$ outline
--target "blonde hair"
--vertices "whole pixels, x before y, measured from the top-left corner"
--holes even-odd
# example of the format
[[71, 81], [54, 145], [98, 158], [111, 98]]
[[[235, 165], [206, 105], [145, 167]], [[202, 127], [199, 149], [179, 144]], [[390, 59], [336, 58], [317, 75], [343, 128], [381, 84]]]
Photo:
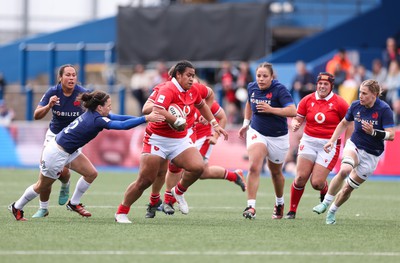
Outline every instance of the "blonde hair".
[[368, 80], [363, 81], [360, 86], [364, 86], [368, 88], [370, 92], [371, 92], [377, 95], [378, 96], [380, 96], [382, 91], [380, 86], [378, 82], [378, 81], [372, 79], [368, 79]]

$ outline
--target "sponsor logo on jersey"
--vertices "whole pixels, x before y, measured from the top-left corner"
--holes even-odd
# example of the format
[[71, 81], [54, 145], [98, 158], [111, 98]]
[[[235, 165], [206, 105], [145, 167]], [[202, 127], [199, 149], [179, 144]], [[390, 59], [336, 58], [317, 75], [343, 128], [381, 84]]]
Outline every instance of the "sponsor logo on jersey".
[[190, 107], [186, 105], [185, 105], [183, 109], [183, 114], [184, 112], [185, 116], [188, 116], [190, 112]]
[[53, 110], [53, 114], [58, 115], [56, 116], [69, 117], [76, 117], [80, 116], [80, 112], [66, 112]]
[[314, 118], [316, 122], [320, 124], [324, 122], [326, 118], [324, 114], [320, 112], [318, 112], [315, 116]]
[[108, 122], [112, 121], [107, 117], [102, 117], [103, 120], [108, 123]]

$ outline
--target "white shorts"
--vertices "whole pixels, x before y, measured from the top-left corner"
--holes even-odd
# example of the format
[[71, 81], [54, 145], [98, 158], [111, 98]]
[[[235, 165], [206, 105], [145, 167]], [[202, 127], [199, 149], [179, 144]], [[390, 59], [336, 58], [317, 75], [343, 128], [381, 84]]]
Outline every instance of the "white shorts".
[[358, 165], [354, 168], [356, 172], [357, 176], [364, 180], [367, 180], [368, 176], [373, 174], [378, 164], [380, 157], [381, 156], [377, 156], [370, 154], [363, 150], [357, 148], [355, 144], [349, 139], [348, 139], [344, 148], [344, 151], [348, 151], [348, 150], [352, 151], [357, 155], [358, 161]]
[[45, 138], [43, 145], [45, 147], [50, 141], [56, 137], [56, 135], [57, 134], [53, 133], [49, 128], [46, 133]]
[[44, 148], [43, 152], [42, 159], [40, 166], [41, 173], [45, 176], [54, 179], [58, 179], [64, 167], [65, 166], [70, 163], [82, 153], [78, 150], [71, 154], [68, 153], [61, 149], [56, 142], [54, 138], [53, 140], [49, 141], [48, 145]]
[[298, 149], [298, 155], [322, 166], [332, 171], [336, 164], [339, 156], [340, 150], [340, 144], [335, 143], [329, 153], [325, 152], [323, 147], [330, 139], [324, 139], [312, 137], [306, 134], [303, 134]]
[[205, 161], [208, 161], [210, 157], [212, 151], [213, 145], [210, 144], [207, 139], [207, 136], [203, 136], [203, 137], [196, 140], [195, 145], [196, 147], [199, 151]]
[[[46, 133], [45, 138], [43, 145], [44, 147], [48, 146], [46, 145], [50, 143], [49, 142], [55, 138], [57, 134], [53, 133], [49, 128]], [[82, 148], [80, 148], [78, 150], [80, 154], [82, 152]]]
[[289, 134], [277, 137], [271, 137], [265, 136], [261, 134], [255, 130], [250, 127], [247, 132], [246, 139], [247, 149], [255, 143], [261, 143], [265, 145], [268, 151], [268, 160], [274, 163], [279, 164], [283, 163], [285, 161], [286, 155], [289, 149]]
[[173, 138], [165, 137], [155, 134], [149, 135], [146, 131], [143, 142], [143, 147], [142, 154], [152, 154], [162, 157], [160, 158], [171, 160], [187, 149], [191, 147], [195, 147], [194, 143], [193, 143], [188, 134], [185, 138]]

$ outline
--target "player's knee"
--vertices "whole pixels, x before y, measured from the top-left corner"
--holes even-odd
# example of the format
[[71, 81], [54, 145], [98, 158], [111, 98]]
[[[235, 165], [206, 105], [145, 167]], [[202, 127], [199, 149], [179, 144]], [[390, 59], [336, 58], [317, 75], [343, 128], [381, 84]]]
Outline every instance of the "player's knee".
[[251, 165], [249, 169], [249, 173], [251, 174], [255, 174], [259, 175], [261, 173], [262, 169], [262, 168], [257, 166]]
[[135, 183], [139, 189], [143, 191], [144, 190], [150, 187], [153, 183], [155, 179], [153, 178], [141, 176], [140, 178], [139, 176]]
[[192, 172], [199, 176], [201, 176], [204, 172], [204, 166], [202, 165], [197, 165], [193, 167]]
[[308, 177], [302, 176], [303, 175], [299, 175], [295, 178], [294, 182], [297, 187], [301, 188], [305, 187], [306, 184], [308, 180]]
[[318, 190], [319, 190], [319, 191], [323, 189], [325, 185], [325, 180], [323, 181], [317, 180], [319, 181], [311, 181], [311, 186], [312, 184], [313, 189]]
[[91, 183], [97, 178], [98, 174], [97, 170], [95, 170], [93, 171], [87, 175], [85, 176], [84, 176], [86, 181], [90, 183]]

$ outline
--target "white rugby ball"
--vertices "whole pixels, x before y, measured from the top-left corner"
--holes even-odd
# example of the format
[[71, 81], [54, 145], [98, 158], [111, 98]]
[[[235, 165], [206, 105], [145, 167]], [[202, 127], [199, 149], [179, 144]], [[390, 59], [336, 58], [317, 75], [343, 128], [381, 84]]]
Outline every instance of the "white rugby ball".
[[[168, 112], [170, 113], [178, 118], [179, 117], [185, 118], [185, 116], [181, 108], [176, 104], [175, 103], [171, 104], [168, 108]], [[168, 125], [173, 129], [177, 129], [174, 126], [168, 123]]]
[[185, 116], [181, 108], [176, 104], [175, 103], [171, 104], [168, 108], [169, 113], [170, 113], [175, 116], [178, 117], [182, 117], [184, 118]]

